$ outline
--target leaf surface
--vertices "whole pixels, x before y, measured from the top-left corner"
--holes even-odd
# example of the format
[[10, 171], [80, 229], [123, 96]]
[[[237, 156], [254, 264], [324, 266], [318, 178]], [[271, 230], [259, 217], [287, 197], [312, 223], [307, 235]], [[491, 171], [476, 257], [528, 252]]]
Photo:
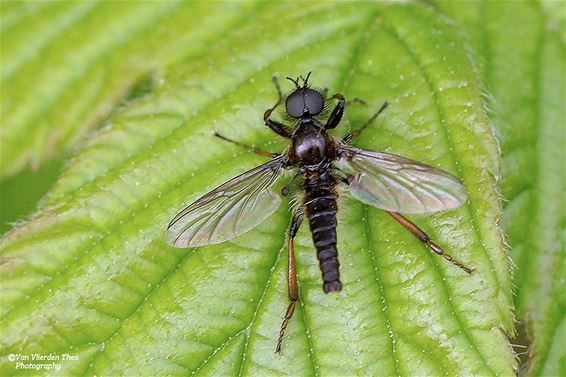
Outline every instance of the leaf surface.
[[2, 89], [1, 124], [0, 142], [2, 143], [0, 177], [15, 174], [28, 164], [35, 168], [47, 160], [65, 152], [91, 128], [105, 118], [122, 98], [127, 98], [128, 89], [136, 82], [147, 80], [150, 75], [168, 64], [181, 59], [193, 59], [219, 40], [234, 31], [242, 16], [263, 6], [254, 2], [240, 2], [208, 4], [201, 2], [182, 2], [173, 0], [160, 2], [34, 2], [2, 2], [2, 62], [0, 72], [0, 84]]
[[[501, 211], [496, 185], [499, 166], [497, 145], [483, 106], [479, 76], [453, 24], [428, 7], [416, 4], [302, 3], [298, 6], [273, 3], [271, 12], [249, 23], [195, 60], [170, 66], [149, 95], [120, 110], [75, 156], [32, 220], [7, 235], [2, 244], [1, 374], [23, 374], [4, 356], [9, 353], [70, 353], [81, 359], [63, 363], [62, 373], [76, 375], [417, 375], [513, 375], [514, 359], [505, 332], [513, 331], [509, 262], [497, 224]], [[290, 218], [288, 200], [260, 226], [233, 241], [196, 249], [173, 249], [164, 244], [164, 228], [177, 211], [213, 187], [266, 160], [213, 138], [213, 131], [278, 152], [286, 145], [262, 126], [261, 114], [277, 100], [271, 74], [298, 76], [312, 70], [314, 84], [368, 101], [366, 106], [352, 104], [336, 134], [341, 135], [367, 119], [387, 99], [392, 106], [356, 143], [359, 147], [399, 154], [449, 171], [464, 180], [469, 200], [459, 209], [430, 216], [411, 216], [441, 245], [476, 272], [471, 276], [433, 254], [384, 213], [343, 195], [339, 203], [338, 233], [343, 291], [339, 294], [323, 294], [318, 265], [306, 223], [297, 237], [297, 260], [301, 302], [286, 334], [282, 357], [272, 353], [286, 305], [286, 232]]]
[[563, 343], [566, 316], [564, 282], [566, 251], [564, 246], [565, 206], [565, 142], [564, 135], [565, 117], [564, 38], [559, 32], [565, 30], [557, 12], [544, 12], [545, 2], [494, 2], [482, 1], [455, 6], [449, 2], [441, 2], [440, 7], [447, 14], [461, 21], [471, 34], [471, 41], [481, 56], [481, 70], [488, 89], [493, 96], [491, 117], [494, 121], [501, 146], [503, 159], [501, 189], [504, 199], [504, 214], [502, 221], [516, 266], [515, 274], [517, 316], [525, 328], [527, 339], [518, 339], [513, 342], [526, 342], [529, 348], [516, 350], [523, 354], [521, 372], [533, 376], [556, 376], [566, 374], [566, 349]]

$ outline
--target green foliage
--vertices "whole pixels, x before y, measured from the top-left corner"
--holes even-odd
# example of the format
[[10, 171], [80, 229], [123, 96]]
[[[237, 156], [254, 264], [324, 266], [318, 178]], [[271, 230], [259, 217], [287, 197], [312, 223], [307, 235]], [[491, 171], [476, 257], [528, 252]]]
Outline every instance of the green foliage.
[[[460, 8], [441, 3], [435, 7], [419, 4], [229, 2], [18, 3], [2, 2], [2, 177], [18, 173], [27, 164], [41, 164], [55, 156], [65, 156], [66, 167], [30, 219], [5, 236], [1, 245], [1, 375], [46, 373], [16, 369], [6, 354], [78, 354], [79, 361], [62, 361], [62, 375], [251, 375], [512, 375], [517, 365], [506, 334], [514, 334], [510, 265], [498, 223], [502, 216], [519, 266], [517, 303], [520, 315], [532, 318], [533, 350], [542, 356], [530, 372], [551, 375], [561, 357], [560, 340], [552, 342], [564, 311], [539, 292], [556, 292], [563, 249], [558, 232], [565, 226], [557, 205], [564, 191], [563, 140], [554, 136], [564, 122], [561, 103], [563, 44], [556, 36], [546, 38], [544, 18], [533, 3], [517, 8], [517, 14], [541, 20], [516, 41], [511, 24], [499, 21], [497, 5], [476, 3]], [[414, 218], [436, 241], [476, 271], [471, 277], [430, 252], [385, 214], [343, 195], [340, 202], [338, 235], [343, 286], [342, 293], [324, 295], [308, 226], [303, 226], [296, 243], [301, 303], [286, 335], [282, 357], [272, 354], [286, 303], [286, 233], [289, 223], [288, 201], [260, 227], [228, 243], [190, 250], [171, 249], [163, 241], [164, 226], [177, 211], [209, 189], [264, 160], [213, 138], [213, 131], [278, 152], [286, 145], [262, 126], [261, 115], [277, 99], [270, 75], [297, 75], [312, 70], [314, 84], [367, 100], [368, 106], [352, 104], [337, 135], [366, 120], [387, 98], [392, 104], [356, 145], [403, 155], [443, 168], [463, 179], [470, 198], [459, 210]], [[491, 121], [496, 125], [504, 157], [502, 191], [509, 201], [503, 215], [497, 185], [501, 166]], [[504, 81], [504, 57], [517, 52], [518, 75]], [[494, 114], [485, 115], [486, 89], [495, 95]], [[480, 15], [492, 15], [484, 30], [476, 30]], [[90, 134], [84, 132], [108, 116], [103, 127]], [[538, 64], [530, 65], [539, 52], [545, 55]]]
[[[86, 2], [56, 2], [52, 4], [32, 1], [30, 2], [2, 2], [2, 123], [8, 125], [2, 134], [2, 162], [0, 177], [17, 173], [26, 163], [36, 166], [72, 146], [84, 133], [85, 127], [90, 127], [106, 115], [134, 82], [176, 60], [198, 56], [242, 21], [258, 4], [239, 2], [211, 7], [204, 2], [184, 3], [178, 1]], [[200, 19], [204, 22], [193, 22]]]
[[527, 328], [530, 346], [527, 367], [530, 375], [558, 376], [566, 374], [566, 349], [564, 342], [566, 321], [564, 281], [565, 254], [563, 232], [565, 224], [565, 155], [564, 150], [565, 104], [564, 46], [556, 13], [545, 14], [536, 3], [518, 2], [498, 2], [494, 3], [470, 2], [464, 7], [447, 1], [438, 5], [450, 17], [460, 20], [473, 37], [472, 42], [476, 51], [482, 56], [481, 63], [482, 75], [489, 91], [494, 96], [492, 115], [502, 150], [503, 166], [501, 188], [504, 199], [504, 214], [502, 225], [507, 235], [515, 265], [516, 305], [517, 317]]

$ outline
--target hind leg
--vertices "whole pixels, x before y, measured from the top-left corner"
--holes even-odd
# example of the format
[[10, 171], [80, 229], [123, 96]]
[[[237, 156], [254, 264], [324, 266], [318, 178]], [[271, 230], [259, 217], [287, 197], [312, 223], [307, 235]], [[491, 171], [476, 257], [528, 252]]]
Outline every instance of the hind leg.
[[290, 301], [284, 318], [282, 322], [275, 352], [280, 354], [283, 337], [288, 324], [294, 313], [297, 300], [298, 300], [298, 288], [296, 270], [294, 250], [294, 239], [301, 225], [303, 217], [303, 213], [302, 209], [298, 209], [295, 213], [292, 220], [290, 228], [288, 243], [288, 292]]
[[415, 224], [403, 216], [396, 212], [387, 211], [390, 215], [409, 231], [418, 239], [434, 252], [453, 264], [465, 271], [466, 273], [470, 274], [474, 271], [467, 267], [457, 260], [450, 255], [445, 252], [440, 246], [433, 242], [427, 234]]

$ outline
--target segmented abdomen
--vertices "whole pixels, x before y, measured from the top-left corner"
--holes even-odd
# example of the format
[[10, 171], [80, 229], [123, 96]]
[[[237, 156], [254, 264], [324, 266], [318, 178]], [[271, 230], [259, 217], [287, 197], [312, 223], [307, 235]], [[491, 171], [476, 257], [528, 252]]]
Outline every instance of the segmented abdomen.
[[304, 205], [309, 222], [313, 240], [316, 249], [322, 275], [324, 292], [340, 291], [342, 286], [339, 277], [339, 266], [337, 250], [336, 217], [337, 207], [336, 200], [337, 196], [333, 192], [333, 188], [323, 187], [307, 187]]

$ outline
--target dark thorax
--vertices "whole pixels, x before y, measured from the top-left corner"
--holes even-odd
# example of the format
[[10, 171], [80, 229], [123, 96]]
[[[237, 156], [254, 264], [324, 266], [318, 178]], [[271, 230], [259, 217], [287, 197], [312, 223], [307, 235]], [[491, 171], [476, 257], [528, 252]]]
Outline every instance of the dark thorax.
[[289, 158], [292, 165], [297, 165], [304, 170], [312, 171], [317, 170], [324, 165], [324, 161], [330, 161], [336, 158], [336, 154], [333, 140], [327, 133], [322, 124], [312, 118], [303, 118], [298, 122], [292, 137], [291, 147], [289, 151]]

